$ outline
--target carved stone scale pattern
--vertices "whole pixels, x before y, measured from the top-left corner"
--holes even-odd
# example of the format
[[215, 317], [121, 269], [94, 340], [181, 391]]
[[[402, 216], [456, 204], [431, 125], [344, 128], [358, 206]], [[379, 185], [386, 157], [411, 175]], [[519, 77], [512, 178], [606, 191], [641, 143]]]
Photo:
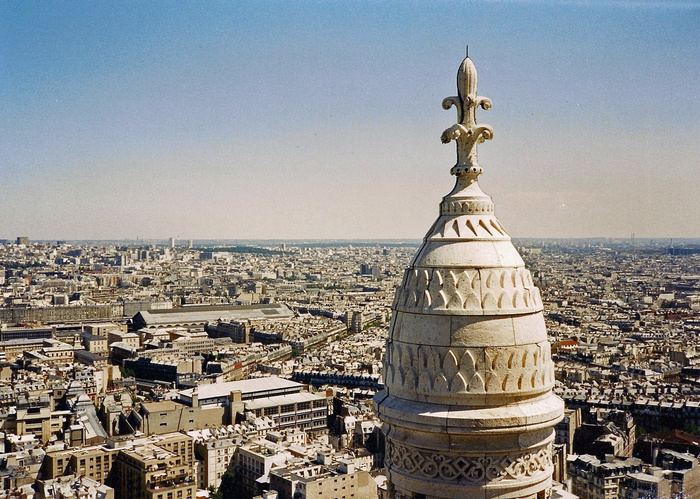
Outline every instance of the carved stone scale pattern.
[[414, 449], [387, 439], [386, 444], [385, 465], [389, 468], [409, 474], [418, 474], [430, 479], [437, 479], [447, 481], [463, 481], [473, 485], [510, 480], [519, 481], [538, 474], [547, 473], [552, 467], [551, 446], [547, 445], [538, 449], [509, 456], [473, 456], [454, 454], [444, 454]]
[[510, 347], [488, 348], [445, 347], [392, 342], [388, 342], [388, 350], [385, 357], [385, 382], [390, 390], [402, 391], [408, 398], [413, 395], [424, 396], [449, 393], [459, 393], [482, 394], [488, 393], [519, 394], [527, 392], [551, 390], [554, 384], [554, 365], [551, 358], [551, 351], [549, 342]]
[[396, 291], [394, 306], [397, 310], [412, 312], [427, 312], [446, 311], [450, 313], [463, 312], [467, 314], [494, 315], [538, 312], [542, 310], [542, 303], [538, 288], [533, 284], [530, 272], [522, 268], [500, 268], [484, 269], [464, 268], [460, 269], [422, 268], [407, 269], [402, 284]]

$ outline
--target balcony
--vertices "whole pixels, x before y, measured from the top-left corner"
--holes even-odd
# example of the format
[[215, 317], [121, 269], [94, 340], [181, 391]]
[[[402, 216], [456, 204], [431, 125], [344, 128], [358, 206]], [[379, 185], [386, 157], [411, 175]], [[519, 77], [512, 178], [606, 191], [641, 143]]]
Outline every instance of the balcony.
[[196, 485], [196, 480], [190, 477], [181, 478], [181, 477], [174, 479], [163, 480], [159, 482], [150, 484], [147, 489], [150, 491], [164, 491], [176, 489], [185, 487], [189, 485]]

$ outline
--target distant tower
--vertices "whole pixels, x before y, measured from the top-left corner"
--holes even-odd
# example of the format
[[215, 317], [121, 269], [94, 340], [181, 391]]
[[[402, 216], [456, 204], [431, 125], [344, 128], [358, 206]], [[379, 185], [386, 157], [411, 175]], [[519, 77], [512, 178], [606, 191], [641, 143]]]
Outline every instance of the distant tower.
[[351, 316], [350, 325], [349, 323], [350, 328], [353, 332], [358, 333], [362, 331], [363, 324], [364, 320], [364, 314], [360, 311], [353, 311]]
[[457, 72], [458, 96], [445, 98], [443, 108], [457, 107], [458, 123], [447, 129], [441, 136], [443, 142], [457, 141], [457, 162], [450, 172], [457, 177], [454, 189], [441, 201], [439, 218], [430, 229], [397, 290], [392, 308], [392, 322], [386, 349], [384, 371], [385, 389], [375, 396], [375, 409], [381, 419], [386, 439], [385, 462], [390, 498], [480, 498], [543, 499], [550, 498], [553, 468], [551, 448], [554, 437], [553, 427], [563, 416], [563, 402], [553, 394], [554, 368], [543, 316], [541, 297], [511, 240], [495, 216], [492, 199], [481, 191], [476, 178], [483, 172], [477, 161], [477, 144], [493, 137], [491, 126], [476, 124], [476, 107], [491, 108], [491, 100], [477, 95], [477, 71], [467, 56]]
[[175, 248], [175, 238], [171, 237], [170, 239], [169, 237], [169, 247], [171, 248]]

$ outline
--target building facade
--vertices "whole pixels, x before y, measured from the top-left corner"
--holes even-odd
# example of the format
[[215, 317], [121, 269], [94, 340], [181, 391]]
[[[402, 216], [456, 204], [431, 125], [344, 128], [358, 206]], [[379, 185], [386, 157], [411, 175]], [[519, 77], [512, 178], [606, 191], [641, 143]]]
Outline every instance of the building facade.
[[115, 497], [127, 499], [193, 499], [196, 495], [197, 485], [194, 461], [193, 439], [185, 434], [172, 433], [153, 443], [148, 443], [120, 450], [114, 461], [110, 478], [110, 484], [115, 490]]

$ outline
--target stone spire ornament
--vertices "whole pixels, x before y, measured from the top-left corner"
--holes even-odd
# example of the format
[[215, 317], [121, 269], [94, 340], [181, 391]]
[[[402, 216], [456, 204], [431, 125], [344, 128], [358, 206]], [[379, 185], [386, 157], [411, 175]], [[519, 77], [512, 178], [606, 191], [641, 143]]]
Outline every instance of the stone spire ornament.
[[444, 131], [441, 137], [442, 143], [448, 143], [452, 140], [457, 141], [457, 164], [452, 168], [451, 173], [458, 176], [467, 174], [471, 174], [475, 177], [482, 173], [482, 169], [479, 165], [477, 159], [477, 144], [493, 138], [493, 129], [488, 125], [476, 125], [476, 110], [480, 105], [485, 111], [493, 107], [490, 99], [477, 95], [477, 88], [478, 78], [475, 66], [467, 55], [460, 66], [457, 77], [458, 96], [451, 96], [444, 99], [442, 103], [443, 108], [447, 110], [455, 105], [458, 115], [458, 123]]
[[476, 108], [490, 109], [491, 100], [477, 95], [477, 71], [467, 55], [457, 73], [458, 95], [444, 99], [443, 108], [457, 108], [458, 122], [443, 132], [442, 142], [457, 142], [457, 162], [450, 171], [457, 177], [455, 187], [440, 203], [440, 215], [429, 231], [395, 294], [391, 326], [384, 361], [384, 389], [374, 397], [375, 409], [383, 423], [386, 445], [385, 464], [391, 498], [474, 498], [547, 499], [551, 495], [553, 426], [563, 417], [563, 402], [553, 394], [554, 368], [542, 312], [541, 296], [505, 229], [495, 217], [493, 201], [479, 187], [477, 177], [483, 172], [477, 157], [477, 144], [493, 137], [492, 127], [476, 123]]

